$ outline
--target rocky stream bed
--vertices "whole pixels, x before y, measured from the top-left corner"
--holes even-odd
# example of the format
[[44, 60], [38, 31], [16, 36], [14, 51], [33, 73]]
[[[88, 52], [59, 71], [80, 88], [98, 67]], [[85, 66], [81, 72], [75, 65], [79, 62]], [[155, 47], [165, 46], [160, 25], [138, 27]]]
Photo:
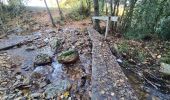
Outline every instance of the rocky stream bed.
[[[87, 32], [81, 30], [71, 29], [62, 29], [58, 30], [52, 29], [47, 29], [41, 31], [41, 30], [29, 35], [24, 35], [20, 36], [16, 35], [9, 35], [8, 38], [1, 40], [1, 47], [6, 46], [7, 41], [11, 44], [15, 44], [19, 42], [29, 41], [31, 42], [25, 42], [25, 44], [15, 46], [5, 51], [1, 51], [0, 54], [1, 54], [0, 59], [1, 65], [0, 70], [1, 74], [0, 87], [0, 94], [3, 100], [13, 100], [13, 99], [17, 100], [38, 99], [48, 99], [53, 98], [58, 100], [63, 99], [69, 99], [69, 100], [73, 99], [90, 100], [91, 82], [91, 44]], [[33, 40], [29, 40], [30, 35], [32, 37], [38, 37]]]

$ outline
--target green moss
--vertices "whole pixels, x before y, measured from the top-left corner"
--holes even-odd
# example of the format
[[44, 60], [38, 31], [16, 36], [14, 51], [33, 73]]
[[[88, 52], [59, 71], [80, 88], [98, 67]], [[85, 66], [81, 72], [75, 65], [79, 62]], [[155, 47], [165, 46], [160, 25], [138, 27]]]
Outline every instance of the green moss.
[[65, 56], [63, 57], [68, 56], [69, 56], [75, 53], [75, 51], [74, 50], [71, 50], [63, 52], [60, 56]]
[[139, 63], [144, 62], [149, 55], [148, 53], [143, 50], [145, 49], [142, 49], [136, 46], [129, 44], [128, 41], [127, 41], [120, 43], [118, 46], [118, 52], [121, 54], [127, 56], [124, 58], [128, 61], [130, 59], [136, 60], [134, 61], [137, 63]]
[[118, 51], [122, 53], [124, 53], [128, 52], [130, 47], [129, 46], [127, 42], [124, 42], [118, 45]]
[[169, 52], [163, 56], [160, 61], [165, 63], [170, 64], [170, 52]]

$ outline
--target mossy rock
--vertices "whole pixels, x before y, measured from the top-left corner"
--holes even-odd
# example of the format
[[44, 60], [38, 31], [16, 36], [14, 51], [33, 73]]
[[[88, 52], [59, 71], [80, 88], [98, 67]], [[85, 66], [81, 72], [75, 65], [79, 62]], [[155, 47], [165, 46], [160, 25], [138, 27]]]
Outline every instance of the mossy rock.
[[67, 50], [69, 51], [65, 51], [59, 54], [57, 58], [59, 63], [66, 64], [74, 63], [79, 59], [79, 55], [77, 51], [75, 50]]
[[52, 51], [55, 52], [61, 45], [61, 41], [63, 40], [56, 38], [58, 37], [54, 37], [50, 39], [50, 46]]
[[45, 65], [51, 63], [52, 61], [51, 57], [47, 54], [39, 53], [41, 54], [38, 54], [35, 58], [34, 65], [37, 66]]
[[166, 76], [170, 76], [170, 64], [162, 63], [161, 62], [160, 71], [161, 73]]

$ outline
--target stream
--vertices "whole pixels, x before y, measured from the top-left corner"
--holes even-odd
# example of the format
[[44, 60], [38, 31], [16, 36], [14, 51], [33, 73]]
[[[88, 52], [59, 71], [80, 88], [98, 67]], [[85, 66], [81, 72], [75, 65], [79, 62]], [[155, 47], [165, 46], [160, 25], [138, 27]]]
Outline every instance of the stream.
[[[17, 69], [21, 69], [21, 75], [25, 76], [26, 77], [30, 77], [32, 72], [35, 70], [34, 65], [34, 59], [38, 53], [43, 53], [47, 54], [52, 57], [52, 63], [46, 66], [42, 66], [42, 67], [46, 67], [45, 70], [46, 72], [43, 73], [49, 82], [42, 87], [44, 88], [36, 89], [38, 90], [33, 92], [37, 92], [37, 91], [42, 93], [47, 91], [48, 89], [46, 88], [58, 89], [58, 87], [52, 87], [51, 84], [55, 86], [58, 85], [62, 85], [60, 86], [64, 88], [69, 86], [67, 85], [70, 84], [73, 86], [69, 87], [69, 94], [65, 95], [75, 99], [78, 98], [82, 100], [87, 99], [87, 100], [90, 98], [91, 84], [91, 56], [89, 50], [88, 53], [90, 54], [82, 54], [80, 51], [80, 60], [75, 63], [76, 64], [64, 65], [58, 63], [56, 56], [56, 55], [58, 55], [51, 51], [51, 49], [48, 43], [50, 37], [47, 37], [53, 35], [48, 34], [48, 36], [44, 36], [44, 34], [37, 33], [39, 34], [34, 34], [29, 36], [34, 37], [38, 35], [41, 38], [35, 40], [31, 43], [27, 44], [20, 47], [16, 47], [5, 51], [11, 58], [13, 63], [16, 65]], [[129, 79], [130, 82], [139, 95], [140, 100], [145, 100], [143, 99], [150, 100], [168, 100], [170, 97], [170, 95], [160, 92], [160, 90], [157, 90], [145, 83], [142, 83], [138, 77], [127, 69], [123, 69], [125, 73]], [[12, 39], [11, 43], [14, 43], [18, 41], [23, 41], [21, 40], [28, 36], [22, 36], [13, 35], [8, 37]], [[75, 44], [75, 39], [75, 35], [71, 35], [73, 36], [72, 38]], [[79, 50], [84, 50], [82, 46], [83, 45], [78, 45], [81, 49]], [[2, 39], [1, 46], [6, 45], [3, 41]], [[74, 43], [66, 41], [65, 43], [67, 45], [71, 45], [68, 43]], [[82, 35], [81, 38], [85, 38]], [[65, 84], [64, 85], [59, 84], [61, 83]], [[85, 42], [87, 42], [86, 39]]]

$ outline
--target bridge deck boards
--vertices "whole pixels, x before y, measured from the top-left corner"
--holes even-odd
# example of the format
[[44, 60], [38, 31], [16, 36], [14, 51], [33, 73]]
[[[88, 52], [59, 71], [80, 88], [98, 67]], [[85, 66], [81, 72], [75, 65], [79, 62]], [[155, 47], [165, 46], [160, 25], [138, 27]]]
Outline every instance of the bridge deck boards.
[[116, 61], [116, 59], [112, 54], [107, 43], [103, 41], [104, 39], [105, 38], [98, 33], [98, 32], [91, 28], [88, 28], [88, 32], [90, 37], [92, 41], [93, 48], [92, 49], [92, 89], [92, 100], [138, 100], [134, 92], [134, 91], [128, 82], [128, 80], [127, 78], [120, 67]]

